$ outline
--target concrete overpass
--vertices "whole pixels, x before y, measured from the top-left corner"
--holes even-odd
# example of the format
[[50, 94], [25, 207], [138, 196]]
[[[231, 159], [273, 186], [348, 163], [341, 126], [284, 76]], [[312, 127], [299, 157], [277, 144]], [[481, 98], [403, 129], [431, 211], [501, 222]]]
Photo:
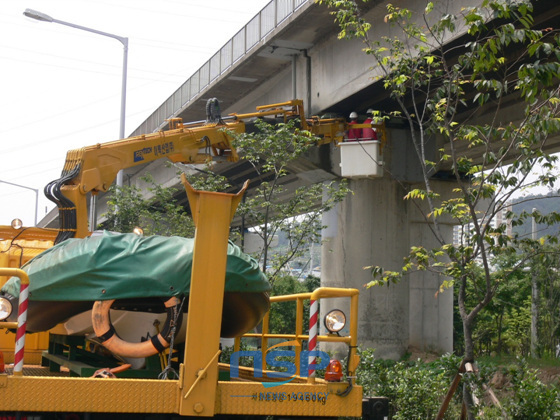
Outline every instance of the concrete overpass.
[[[185, 121], [204, 120], [206, 99], [217, 97], [222, 103], [222, 114], [252, 112], [256, 106], [280, 102], [295, 98], [303, 98], [308, 116], [332, 112], [345, 116], [354, 110], [363, 114], [367, 108], [391, 110], [395, 107], [380, 83], [375, 83], [371, 77], [377, 75], [370, 57], [362, 53], [362, 44], [357, 41], [341, 41], [337, 39], [338, 28], [326, 7], [315, 4], [313, 0], [273, 0], [193, 75], [140, 126], [131, 135], [136, 135], [164, 129], [168, 118], [181, 117]], [[435, 297], [440, 281], [428, 273], [412, 275], [409, 281], [387, 287], [367, 290], [362, 287], [371, 277], [361, 267], [377, 264], [389, 269], [398, 269], [411, 245], [431, 246], [432, 236], [420, 213], [402, 198], [405, 193], [400, 183], [413, 185], [421, 181], [407, 129], [395, 124], [389, 126], [388, 143], [383, 156], [386, 175], [373, 179], [350, 179], [350, 187], [355, 193], [336, 209], [325, 216], [324, 224], [328, 226], [323, 233], [322, 284], [328, 286], [344, 286], [362, 289], [360, 300], [360, 326], [359, 337], [361, 345], [375, 348], [380, 357], [399, 357], [411, 346], [443, 352], [452, 351], [452, 319], [453, 296], [450, 290]], [[294, 165], [284, 182], [291, 186], [340, 178], [340, 150], [332, 145], [324, 145], [317, 149], [309, 158]], [[386, 2], [373, 0], [361, 6], [365, 19], [373, 23], [372, 37], [400, 35], [383, 23]], [[148, 170], [161, 185], [174, 185], [178, 182], [174, 170], [165, 168], [162, 161], [141, 169], [125, 171], [125, 182], [140, 184], [138, 176]], [[537, 2], [536, 20], [539, 25], [557, 27], [560, 6], [553, 0]], [[250, 165], [241, 162], [234, 164], [221, 164], [218, 169], [234, 186], [253, 176]], [[461, 7], [476, 5], [481, 1], [467, 0], [459, 3], [447, 0], [437, 5], [444, 13], [458, 13]], [[421, 5], [413, 0], [402, 0], [398, 6], [417, 10]], [[434, 181], [444, 197], [451, 187], [443, 181]], [[322, 312], [338, 306], [337, 302], [322, 304]], [[452, 238], [452, 224], [444, 226], [450, 242]], [[510, 103], [510, 115], [514, 115], [516, 102]]]

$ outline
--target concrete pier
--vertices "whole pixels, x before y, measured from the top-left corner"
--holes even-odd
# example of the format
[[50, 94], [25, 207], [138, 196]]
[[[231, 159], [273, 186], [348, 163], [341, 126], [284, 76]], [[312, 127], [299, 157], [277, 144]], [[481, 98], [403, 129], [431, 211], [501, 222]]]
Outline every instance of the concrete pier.
[[[358, 334], [360, 346], [374, 348], [378, 357], [398, 359], [411, 347], [426, 351], [433, 351], [441, 354], [452, 351], [453, 325], [452, 321], [453, 301], [453, 289], [438, 293], [443, 278], [425, 271], [409, 274], [396, 284], [366, 288], [366, 284], [372, 280], [371, 272], [363, 267], [375, 265], [380, 266], [387, 270], [400, 271], [411, 246], [423, 246], [429, 249], [438, 245], [431, 229], [427, 207], [403, 198], [411, 188], [424, 188], [419, 182], [420, 174], [415, 158], [398, 146], [407, 142], [407, 130], [393, 130], [390, 147], [385, 150], [383, 156], [385, 172], [382, 177], [372, 179], [368, 178], [349, 179], [349, 186], [353, 193], [323, 217], [323, 225], [327, 226], [322, 233], [322, 286], [353, 287], [360, 290], [359, 330]], [[453, 183], [431, 180], [432, 186], [440, 195], [439, 201], [452, 196]], [[451, 220], [442, 219], [439, 228], [446, 243], [452, 243], [453, 228]], [[322, 316], [332, 309], [336, 308], [348, 311], [343, 302], [328, 300], [321, 303]], [[333, 148], [333, 162], [337, 161], [340, 152]], [[331, 346], [329, 350], [336, 351], [336, 346]]]

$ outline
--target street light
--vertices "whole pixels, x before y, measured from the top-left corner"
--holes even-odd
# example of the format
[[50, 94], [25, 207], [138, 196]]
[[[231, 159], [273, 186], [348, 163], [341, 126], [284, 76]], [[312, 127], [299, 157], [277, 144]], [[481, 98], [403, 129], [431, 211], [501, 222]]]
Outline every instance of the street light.
[[121, 42], [124, 46], [122, 79], [121, 98], [120, 128], [119, 135], [120, 139], [124, 138], [125, 126], [126, 89], [127, 73], [128, 47], [128, 38], [112, 34], [86, 27], [67, 22], [52, 18], [52, 17], [41, 12], [30, 9], [26, 9], [23, 14], [30, 18], [44, 22], [55, 23], [90, 32], [115, 39]]
[[37, 226], [38, 220], [38, 189], [36, 189], [22, 185], [6, 181], [0, 180], [0, 183], [3, 183], [22, 188], [34, 191], [35, 192], [36, 200], [35, 198], [36, 203], [35, 208], [35, 221], [34, 225]]
[[[38, 11], [27, 8], [23, 14], [27, 17], [44, 22], [55, 23], [86, 31], [115, 39], [122, 43], [124, 48], [123, 55], [122, 88], [121, 86], [121, 99], [120, 122], [119, 139], [123, 139], [125, 136], [125, 119], [126, 97], [127, 66], [128, 54], [128, 38], [101, 31], [67, 22], [55, 19], [48, 15]], [[95, 212], [95, 196], [92, 194], [90, 206], [92, 231], [95, 228], [96, 221]], [[116, 183], [117, 187], [122, 187], [123, 183], [123, 174], [121, 169], [117, 174]]]

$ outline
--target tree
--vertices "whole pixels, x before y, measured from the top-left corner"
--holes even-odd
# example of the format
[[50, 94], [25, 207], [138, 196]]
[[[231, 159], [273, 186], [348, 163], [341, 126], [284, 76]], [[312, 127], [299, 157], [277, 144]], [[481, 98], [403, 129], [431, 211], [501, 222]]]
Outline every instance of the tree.
[[[457, 15], [437, 13], [437, 3], [428, 1], [420, 14], [388, 4], [385, 22], [402, 30], [402, 37], [383, 37], [376, 41], [369, 37], [370, 24], [361, 17], [358, 5], [354, 0], [317, 0], [332, 8], [340, 29], [339, 38], [359, 38], [364, 44], [364, 52], [372, 57], [374, 68], [382, 74], [382, 82], [396, 105], [394, 111], [388, 115], [376, 114], [381, 118], [403, 118], [408, 124], [423, 179], [423, 188], [409, 189], [405, 199], [426, 207], [425, 216], [438, 243], [436, 248], [428, 249], [420, 245], [412, 247], [401, 270], [391, 271], [372, 266], [373, 279], [369, 286], [399, 281], [402, 276], [415, 270], [429, 270], [442, 275], [441, 289], [456, 286], [464, 337], [464, 361], [474, 361], [473, 328], [478, 315], [491, 301], [507, 278], [498, 278], [492, 275], [492, 258], [517, 249], [522, 241], [530, 246], [531, 240], [507, 235], [505, 224], [494, 226], [491, 222], [500, 213], [504, 213], [513, 225], [520, 224], [530, 216], [526, 211], [516, 216], [507, 208], [514, 192], [528, 185], [552, 187], [557, 179], [555, 167], [558, 158], [546, 152], [549, 139], [560, 131], [560, 104], [558, 78], [560, 71], [560, 40], [556, 29], [533, 29], [532, 7], [531, 1], [483, 1], [480, 7], [464, 8]], [[442, 166], [450, 168], [451, 179], [455, 184], [454, 197], [442, 200], [432, 186], [432, 178]], [[443, 219], [452, 217], [464, 233], [457, 247], [441, 234], [440, 225]], [[523, 113], [514, 122], [502, 114], [508, 100], [515, 100]], [[435, 139], [440, 146], [437, 160], [428, 160], [429, 142]], [[544, 216], [535, 211], [538, 222], [551, 223], [558, 220], [557, 212]], [[541, 172], [534, 178], [529, 177], [536, 166]], [[464, 151], [479, 150], [476, 158]], [[470, 408], [469, 392], [464, 394]], [[482, 282], [476, 273], [481, 268]]]
[[[258, 175], [260, 182], [253, 192], [240, 204], [238, 212], [245, 220], [246, 225], [254, 227], [253, 231], [261, 238], [263, 245], [258, 259], [261, 263], [262, 270], [268, 274], [271, 281], [293, 260], [303, 255], [312, 243], [320, 241], [321, 219], [322, 214], [344, 199], [349, 191], [344, 181], [337, 183], [333, 182], [321, 183], [298, 187], [295, 191], [289, 192], [281, 182], [288, 174], [288, 167], [318, 143], [318, 139], [309, 132], [297, 128], [298, 120], [293, 119], [286, 122], [273, 125], [261, 120], [256, 120], [256, 132], [238, 134], [232, 133], [233, 143], [244, 159], [250, 162]], [[288, 238], [287, 247], [280, 252], [274, 253], [271, 246], [275, 238], [280, 232], [284, 232]]]
[[[475, 352], [478, 356], [507, 353], [519, 355], [524, 357], [529, 355], [530, 343], [531, 274], [525, 267], [519, 265], [520, 261], [527, 260], [521, 252], [517, 251], [506, 255], [501, 255], [492, 259], [493, 268], [492, 272], [493, 282], [501, 282], [494, 295], [491, 302], [478, 315], [473, 326], [473, 340], [475, 344]], [[476, 294], [468, 294], [466, 298], [466, 307], [474, 307], [477, 302]], [[477, 280], [479, 283], [485, 281], [481, 267], [478, 267], [479, 276]], [[463, 324], [456, 310], [454, 316], [459, 319], [459, 327]], [[464, 350], [461, 343], [456, 343], [461, 352]], [[459, 290], [455, 290], [456, 295]]]
[[155, 183], [151, 174], [146, 174], [141, 179], [150, 185], [145, 191], [135, 186], [111, 187], [109, 199], [107, 203], [108, 209], [105, 214], [106, 220], [103, 225], [108, 229], [120, 232], [132, 232], [135, 227], [141, 227], [146, 235], [179, 236], [190, 237], [194, 236], [194, 224], [192, 219], [181, 205], [177, 201], [175, 197], [177, 190], [173, 188], [163, 187]]

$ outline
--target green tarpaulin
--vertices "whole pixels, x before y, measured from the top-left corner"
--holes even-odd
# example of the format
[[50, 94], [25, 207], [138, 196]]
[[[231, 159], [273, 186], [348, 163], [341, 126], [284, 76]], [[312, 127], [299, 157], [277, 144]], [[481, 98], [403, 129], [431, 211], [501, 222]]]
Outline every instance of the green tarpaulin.
[[[194, 239], [155, 236], [143, 237], [133, 234], [123, 234], [104, 231], [102, 235], [81, 239], [69, 239], [45, 251], [22, 267], [30, 277], [30, 300], [49, 301], [88, 301], [145, 297], [166, 297], [188, 294], [190, 286]], [[230, 242], [227, 249], [226, 292], [241, 292], [258, 293], [270, 291], [270, 285], [255, 260], [242, 252], [239, 247]], [[2, 291], [19, 297], [19, 279], [13, 277], [2, 287]], [[213, 279], [204, 279], [210, 283]]]

